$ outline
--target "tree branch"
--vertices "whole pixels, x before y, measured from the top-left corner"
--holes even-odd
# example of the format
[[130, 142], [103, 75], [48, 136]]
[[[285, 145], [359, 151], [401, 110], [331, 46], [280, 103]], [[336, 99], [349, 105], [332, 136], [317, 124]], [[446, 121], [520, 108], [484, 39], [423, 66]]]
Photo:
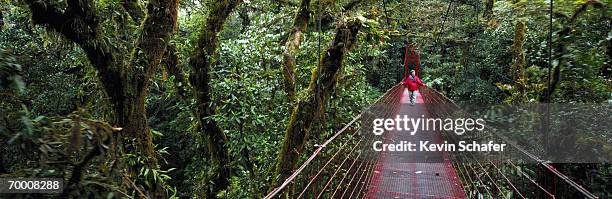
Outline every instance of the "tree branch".
[[291, 0], [276, 0], [276, 1], [279, 5], [281, 4], [285, 6], [298, 6], [298, 3], [295, 2]]
[[285, 42], [285, 50], [282, 55], [283, 55], [283, 60], [281, 68], [281, 74], [283, 75], [284, 83], [284, 87], [287, 94], [290, 100], [293, 101], [295, 100], [295, 96], [296, 70], [295, 68], [297, 64], [295, 57], [299, 50], [301, 43], [303, 34], [307, 29], [311, 12], [309, 8], [310, 0], [302, 0], [301, 4], [296, 15], [294, 19], [292, 28], [289, 32], [289, 36]]
[[218, 34], [222, 29], [225, 22], [231, 13], [242, 1], [240, 0], [230, 0], [218, 1], [214, 0], [210, 1], [209, 10], [205, 25], [201, 30], [197, 42], [197, 46], [195, 51], [189, 59], [189, 64], [192, 68], [192, 72], [189, 76], [189, 81], [193, 87], [193, 91], [197, 104], [196, 114], [199, 125], [199, 130], [208, 141], [207, 146], [212, 161], [220, 166], [209, 189], [206, 189], [206, 198], [216, 198], [216, 193], [224, 189], [229, 186], [230, 168], [229, 163], [230, 161], [229, 152], [225, 144], [227, 140], [226, 136], [214, 120], [210, 118], [215, 112], [215, 107], [211, 105], [211, 98], [210, 79], [209, 72], [212, 66], [211, 59], [215, 54], [218, 44]]
[[570, 24], [574, 24], [578, 17], [588, 9], [588, 7], [592, 5], [593, 7], [598, 8], [603, 8], [604, 6], [605, 5], [601, 2], [597, 0], [588, 0], [588, 1], [579, 6], [575, 9], [575, 11], [570, 19]]
[[148, 89], [149, 79], [154, 73], [156, 68], [160, 63], [163, 56], [166, 50], [167, 44], [176, 27], [176, 23], [178, 14], [178, 0], [150, 0], [147, 6], [147, 16], [144, 22], [143, 29], [140, 36], [138, 37], [137, 46], [132, 52], [132, 69], [143, 69], [145, 71], [129, 73], [134, 75], [133, 79], [137, 82], [133, 82], [138, 84], [137, 89], [140, 90]]
[[141, 23], [143, 18], [146, 17], [146, 14], [144, 13], [142, 8], [138, 2], [138, 0], [123, 0], [121, 3], [122, 6], [126, 11], [135, 23], [139, 24]]
[[98, 20], [94, 14], [89, 1], [69, 0], [67, 10], [62, 12], [56, 7], [52, 6], [50, 2], [41, 0], [26, 0], [26, 3], [30, 9], [32, 15], [31, 19], [34, 24], [41, 25], [46, 27], [51, 30], [59, 33], [69, 40], [77, 44], [83, 49], [93, 66], [98, 70], [101, 80], [107, 91], [112, 90], [114, 92], [106, 92], [110, 97], [116, 99], [120, 98], [121, 88], [121, 81], [117, 67], [112, 67], [115, 60], [113, 53], [105, 42], [99, 39], [98, 31], [99, 27]]
[[605, 11], [605, 6], [600, 2], [596, 0], [589, 0], [576, 8], [571, 18], [567, 21], [562, 30], [558, 31], [558, 37], [560, 41], [555, 42], [555, 55], [553, 55], [553, 59], [548, 61], [558, 60], [558, 64], [552, 69], [553, 74], [551, 76], [550, 85], [544, 89], [540, 95], [540, 102], [545, 102], [547, 103], [551, 101], [553, 93], [556, 91], [557, 87], [560, 82], [561, 74], [561, 67], [565, 61], [563, 55], [566, 53], [568, 42], [566, 38], [575, 32], [573, 30], [573, 25], [580, 15], [586, 11], [590, 5], [598, 9], [604, 9]]
[[1, 30], [4, 25], [4, 21], [3, 12], [1, 8], [0, 11], [0, 28]]
[[170, 75], [174, 76], [174, 85], [178, 96], [181, 101], [183, 101], [187, 99], [185, 95], [186, 94], [185, 87], [187, 84], [183, 70], [179, 67], [179, 59], [178, 55], [176, 51], [176, 46], [170, 43], [167, 48], [163, 59], [161, 63]]

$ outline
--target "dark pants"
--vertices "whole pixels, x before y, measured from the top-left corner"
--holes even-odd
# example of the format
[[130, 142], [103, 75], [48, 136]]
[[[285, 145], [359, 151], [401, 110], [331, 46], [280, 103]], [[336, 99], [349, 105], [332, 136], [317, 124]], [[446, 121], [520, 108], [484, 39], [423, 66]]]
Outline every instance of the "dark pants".
[[416, 102], [416, 99], [418, 94], [417, 90], [411, 91], [409, 89], [409, 94], [410, 102], [413, 106]]

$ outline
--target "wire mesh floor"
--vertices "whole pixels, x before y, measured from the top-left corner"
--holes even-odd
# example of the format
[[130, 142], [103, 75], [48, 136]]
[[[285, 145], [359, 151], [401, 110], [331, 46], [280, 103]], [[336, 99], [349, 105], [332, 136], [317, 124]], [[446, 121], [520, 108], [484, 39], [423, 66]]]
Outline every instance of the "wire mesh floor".
[[[376, 165], [371, 185], [365, 198], [465, 198], [465, 194], [459, 179], [455, 171], [449, 158], [442, 152], [393, 152], [387, 151], [381, 153]], [[402, 141], [417, 143], [417, 148], [420, 141], [430, 141], [430, 143], [440, 143], [440, 134], [432, 132], [421, 132], [417, 131], [415, 135], [410, 135], [409, 131], [397, 131], [395, 132], [388, 132], [383, 143], [398, 143]], [[409, 94], [407, 90], [404, 90], [401, 99], [402, 106], [399, 114], [408, 116], [414, 118], [425, 116], [426, 118], [428, 112], [426, 107], [418, 104], [422, 104], [423, 100], [420, 94], [417, 97], [417, 106], [407, 106], [409, 102]]]

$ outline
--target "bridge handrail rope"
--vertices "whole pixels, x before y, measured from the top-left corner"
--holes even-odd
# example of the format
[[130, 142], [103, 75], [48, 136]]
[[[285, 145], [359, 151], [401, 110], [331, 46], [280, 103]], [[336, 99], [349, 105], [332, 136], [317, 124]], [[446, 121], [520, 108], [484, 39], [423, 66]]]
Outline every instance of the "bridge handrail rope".
[[[502, 135], [496, 134], [493, 135], [501, 139], [509, 145], [527, 157], [537, 162], [543, 166], [549, 171], [555, 175], [563, 180], [571, 186], [583, 194], [585, 197], [594, 199], [599, 197], [596, 196], [566, 175], [559, 171], [551, 165], [552, 162], [548, 160], [544, 160], [526, 150], [515, 143], [511, 141], [506, 137]], [[452, 104], [454, 108], [460, 108], [451, 100], [434, 89], [427, 87], [422, 87], [423, 95], [425, 99], [429, 92], [433, 93], [441, 99], [435, 98], [433, 100], [442, 100], [442, 102], [447, 102], [444, 104]], [[531, 182], [536, 183], [531, 179], [527, 175], [523, 175]], [[544, 190], [546, 194], [555, 196], [546, 190]], [[493, 162], [490, 163], [494, 166], [497, 167]], [[511, 186], [518, 192], [514, 186], [514, 185]], [[538, 188], [542, 185], [537, 184]], [[511, 182], [508, 180], [510, 184]]]
[[[316, 149], [304, 163], [297, 169], [278, 187], [264, 197], [264, 199], [268, 199], [273, 197], [277, 194], [284, 188], [292, 182], [312, 161], [315, 158], [320, 154], [323, 149], [340, 135], [343, 133], [359, 119], [361, 118], [364, 113], [370, 109], [374, 105], [370, 105], [370, 106], [356, 116], [340, 130], [331, 137], [325, 141], [322, 145], [316, 145]], [[386, 97], [393, 93], [404, 89], [398, 89], [404, 87], [398, 84], [393, 87], [385, 92], [385, 94], [378, 98], [374, 104], [376, 104]]]
[[[432, 104], [444, 104], [453, 105], [450, 107], [456, 110], [461, 110], [453, 101], [448, 98], [437, 91], [433, 89], [427, 87], [423, 89], [423, 97], [427, 100], [425, 103]], [[465, 163], [458, 163], [458, 160], [453, 162], [459, 170], [458, 170], [463, 177], [462, 179], [472, 182], [468, 184], [474, 184], [472, 178], [469, 174], [471, 170], [474, 175], [475, 173], [478, 180], [482, 184], [484, 184], [480, 176], [476, 173], [478, 173], [472, 164], [466, 164], [465, 162], [469, 162], [465, 159], [469, 157], [463, 156], [459, 162], [463, 162]], [[508, 184], [521, 198], [525, 198], [523, 195], [501, 170], [492, 162], [490, 162], [493, 167], [495, 167], [498, 172], [505, 180]], [[471, 153], [469, 153], [472, 157], [471, 162], [476, 162], [481, 169], [484, 173], [491, 181], [496, 188], [502, 193], [500, 188], [498, 184], [491, 178], [489, 173], [482, 165], [478, 159], [473, 157], [475, 156]], [[489, 190], [485, 188], [485, 190], [490, 196], [494, 196]], [[479, 195], [483, 195], [477, 187], [475, 190]], [[451, 136], [450, 141], [456, 142], [455, 137]], [[446, 115], [450, 113], [446, 111], [441, 115]], [[433, 100], [428, 97], [428, 96], [432, 96]], [[465, 174], [461, 169], [465, 170]], [[429, 94], [433, 93], [434, 95]]]
[[550, 192], [545, 189], [539, 184], [537, 182], [531, 178], [524, 172], [516, 165], [511, 161], [509, 160], [506, 161], [518, 170], [521, 175], [528, 179], [528, 180], [534, 184], [540, 189], [543, 191], [553, 199], [555, 199], [555, 195], [551, 194]]
[[543, 166], [549, 171], [556, 175], [558, 177], [562, 179], [575, 189], [579, 191], [587, 197], [592, 199], [599, 198], [593, 194], [577, 183], [571, 179], [566, 175], [560, 172], [555, 168], [551, 165], [552, 161], [542, 159], [519, 146], [514, 142], [511, 141], [506, 137], [502, 135], [496, 134], [497, 138], [498, 137], [511, 146], [516, 149], [524, 155], [528, 157], [537, 162]]
[[[400, 87], [397, 87], [389, 91], [382, 97], [377, 100], [377, 103], [384, 103], [388, 101], [390, 96], [394, 96], [402, 89], [396, 89]], [[369, 138], [373, 137], [369, 133], [366, 139], [360, 139], [358, 143], [351, 149], [351, 151], [347, 157], [343, 162], [340, 167], [346, 163], [346, 161], [355, 150], [362, 142], [364, 140], [369, 140], [368, 137]], [[348, 169], [347, 173], [344, 173], [344, 174], [340, 182], [343, 182], [348, 174], [348, 171], [351, 171], [357, 160], [363, 153], [362, 154], [360, 150], [359, 153], [355, 158]], [[331, 181], [335, 176], [338, 172], [339, 167], [334, 173], [334, 174], [326, 184], [326, 185], [325, 189], [331, 182]], [[319, 170], [318, 174], [313, 177], [312, 177], [311, 181], [314, 181], [322, 171], [326, 167], [324, 166]], [[310, 183], [303, 188], [303, 192], [304, 192], [309, 188], [310, 184]], [[336, 194], [338, 190], [339, 187], [336, 187], [332, 196]], [[333, 158], [329, 158], [331, 159], [327, 161], [330, 162], [334, 159]], [[321, 192], [318, 197], [320, 197], [323, 193], [324, 192]], [[349, 180], [349, 184], [353, 182], [352, 178], [350, 182]], [[364, 164], [363, 163], [359, 165], [360, 167]], [[371, 107], [365, 110], [368, 111]], [[335, 134], [340, 136], [340, 133]], [[354, 134], [358, 132], [356, 130]], [[336, 137], [338, 136], [334, 136], [334, 140]], [[328, 143], [332, 142], [330, 141], [332, 140], [328, 140], [331, 142], [326, 142]], [[340, 150], [336, 152], [338, 154]], [[360, 115], [363, 116], [363, 113]]]

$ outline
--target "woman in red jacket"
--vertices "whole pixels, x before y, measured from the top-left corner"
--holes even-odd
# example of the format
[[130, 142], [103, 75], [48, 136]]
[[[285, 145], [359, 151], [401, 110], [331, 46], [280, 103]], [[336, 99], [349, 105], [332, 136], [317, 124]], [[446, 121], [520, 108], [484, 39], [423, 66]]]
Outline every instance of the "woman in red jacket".
[[423, 82], [416, 76], [415, 71], [416, 70], [411, 70], [410, 73], [404, 82], [401, 83], [401, 85], [407, 85], [408, 87], [409, 92], [410, 100], [411, 105], [414, 105], [416, 100], [416, 95], [417, 95], [416, 91], [418, 90], [419, 86], [425, 86]]

